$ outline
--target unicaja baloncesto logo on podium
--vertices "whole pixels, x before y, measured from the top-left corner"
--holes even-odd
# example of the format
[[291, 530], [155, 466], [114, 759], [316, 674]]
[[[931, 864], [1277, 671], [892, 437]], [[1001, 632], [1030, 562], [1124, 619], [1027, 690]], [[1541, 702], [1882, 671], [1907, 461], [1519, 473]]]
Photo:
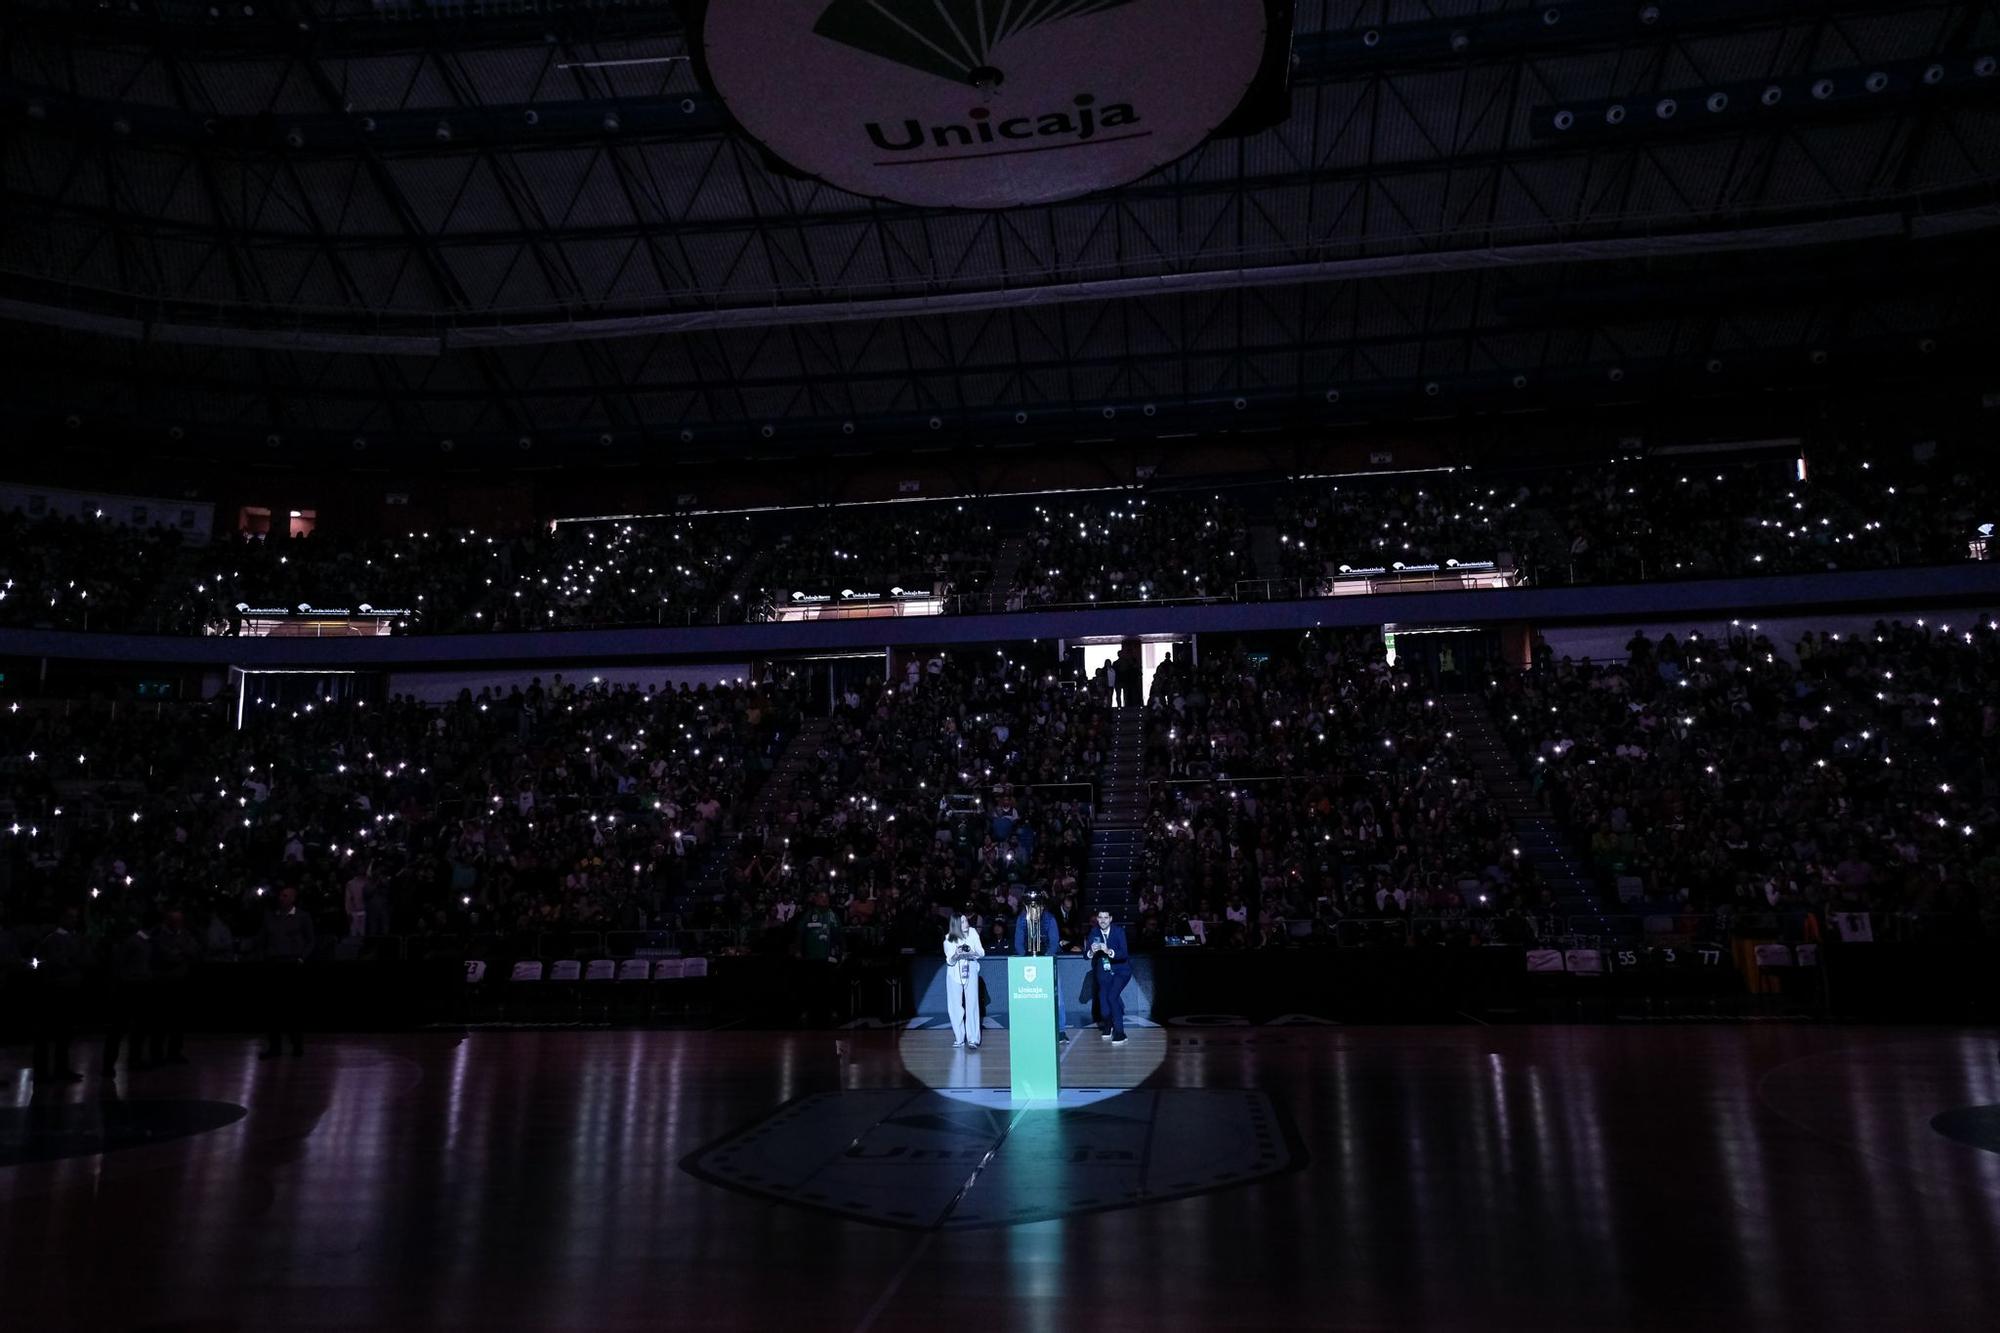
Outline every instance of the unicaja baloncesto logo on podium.
[[695, 25], [701, 66], [732, 117], [784, 164], [853, 193], [918, 205], [993, 208], [1053, 201], [1131, 182], [1196, 148], [1230, 118], [1258, 76], [1270, 30], [1265, 0], [712, 0]]

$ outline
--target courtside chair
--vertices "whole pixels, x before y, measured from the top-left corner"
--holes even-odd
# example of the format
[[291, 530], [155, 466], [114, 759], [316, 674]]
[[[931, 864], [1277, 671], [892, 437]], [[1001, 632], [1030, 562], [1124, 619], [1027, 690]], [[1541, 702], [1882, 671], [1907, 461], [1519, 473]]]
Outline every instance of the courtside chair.
[[652, 961], [644, 958], [627, 958], [617, 962], [616, 979], [616, 993], [621, 1014], [628, 1018], [642, 1020], [650, 1015], [651, 1007], [650, 984], [652, 976]]
[[653, 1010], [655, 1014], [663, 1012], [668, 1002], [684, 1002], [684, 996], [687, 960], [683, 958], [660, 958], [654, 962]]
[[704, 1012], [709, 1008], [710, 991], [709, 974], [709, 960], [705, 957], [697, 956], [685, 959], [684, 976], [686, 980], [686, 1001], [689, 1012], [694, 1012], [698, 1003]]
[[524, 1011], [531, 1012], [537, 1005], [544, 987], [544, 965], [539, 959], [517, 961], [512, 967], [502, 1008], [503, 1015], [512, 1016]]
[[573, 958], [556, 960], [550, 967], [548, 978], [549, 1017], [559, 1016], [565, 1019], [574, 1019], [580, 1015], [582, 962]]
[[488, 973], [487, 962], [477, 959], [466, 959], [463, 963], [463, 986], [459, 995], [459, 1013], [461, 1022], [469, 1022], [480, 1016], [483, 1000], [488, 991], [485, 985]]
[[605, 1021], [609, 1022], [612, 986], [616, 973], [616, 965], [613, 960], [606, 958], [591, 959], [584, 965], [583, 982], [584, 997], [595, 1013]]

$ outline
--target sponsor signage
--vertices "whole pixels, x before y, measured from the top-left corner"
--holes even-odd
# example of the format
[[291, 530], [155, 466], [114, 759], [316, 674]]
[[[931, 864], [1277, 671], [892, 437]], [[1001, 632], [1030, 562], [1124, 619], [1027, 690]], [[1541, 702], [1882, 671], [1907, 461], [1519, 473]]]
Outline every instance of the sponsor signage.
[[1010, 1071], [1010, 1099], [1015, 1103], [1047, 1101], [1058, 1097], [1060, 1087], [1059, 1066], [1055, 1029], [1056, 1018], [1053, 962], [1012, 956], [1008, 960], [1009, 987]]
[[718, 0], [698, 6], [692, 23], [699, 69], [735, 122], [787, 167], [855, 194], [914, 205], [989, 209], [1051, 202], [1129, 183], [1183, 156], [1248, 114], [1268, 116], [1269, 86], [1284, 84], [1289, 54], [1289, 4], [1263, 0]]
[[244, 618], [264, 619], [297, 617], [312, 618], [369, 618], [392, 619], [409, 617], [415, 613], [407, 608], [379, 608], [365, 602], [354, 608], [344, 607], [318, 606], [310, 602], [303, 602], [290, 607], [258, 607], [245, 603], [236, 604], [235, 611]]
[[796, 604], [815, 604], [836, 601], [878, 601], [890, 598], [898, 599], [931, 595], [907, 590], [900, 586], [891, 588], [887, 593], [842, 588], [837, 594], [827, 593], [812, 593], [796, 590], [790, 593], [790, 601]]

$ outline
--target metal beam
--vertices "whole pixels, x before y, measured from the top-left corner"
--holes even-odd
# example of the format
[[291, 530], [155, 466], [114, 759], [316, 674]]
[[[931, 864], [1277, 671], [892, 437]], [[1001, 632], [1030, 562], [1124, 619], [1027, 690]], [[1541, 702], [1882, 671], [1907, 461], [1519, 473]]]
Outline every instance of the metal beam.
[[[907, 318], [1002, 309], [1046, 308], [1075, 303], [1179, 295], [1197, 292], [1306, 285], [1497, 268], [1786, 250], [1800, 247], [1911, 238], [1910, 220], [1900, 213], [1879, 213], [1841, 219], [1761, 228], [1555, 242], [1051, 284], [1039, 287], [939, 293], [907, 298], [782, 304], [631, 315], [611, 315], [505, 325], [458, 322], [437, 337], [359, 333], [294, 318], [287, 326], [313, 338], [321, 349], [357, 352], [470, 349], [722, 330]], [[0, 314], [22, 322], [116, 334], [141, 328], [155, 341], [200, 341], [209, 345], [266, 345], [273, 331], [257, 327], [109, 321], [91, 312], [24, 299], [0, 302]], [[420, 252], [439, 270], [434, 246], [407, 212], [401, 213]], [[2000, 213], [1980, 209], [1967, 215], [1973, 230], [2000, 225]]]

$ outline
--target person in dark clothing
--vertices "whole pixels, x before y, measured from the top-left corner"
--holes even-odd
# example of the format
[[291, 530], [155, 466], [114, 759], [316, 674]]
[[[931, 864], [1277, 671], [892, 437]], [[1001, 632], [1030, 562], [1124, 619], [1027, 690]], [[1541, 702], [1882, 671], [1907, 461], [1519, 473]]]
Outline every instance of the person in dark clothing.
[[152, 934], [142, 926], [116, 943], [110, 958], [108, 1022], [100, 1070], [106, 1078], [115, 1075], [120, 1046], [128, 1042], [128, 1071], [137, 1073], [148, 1068], [146, 1044], [153, 1019]]
[[161, 929], [152, 934], [154, 1022], [150, 1028], [149, 1064], [186, 1064], [183, 1048], [193, 969], [201, 954], [201, 943], [186, 926], [184, 914], [177, 909], [166, 913]]
[[364, 894], [365, 912], [365, 933], [370, 936], [385, 936], [391, 933], [391, 894], [390, 877], [385, 874], [378, 874], [370, 878]]
[[29, 960], [19, 931], [10, 923], [0, 920], [0, 1032], [13, 1024], [7, 1020], [32, 1013], [28, 988], [31, 980]]
[[793, 950], [799, 961], [798, 997], [803, 1000], [805, 1020], [815, 1022], [824, 1016], [838, 1017], [835, 983], [841, 943], [840, 919], [830, 906], [828, 894], [814, 894], [811, 906], [797, 917], [796, 934]]
[[75, 907], [65, 908], [54, 928], [37, 943], [31, 962], [35, 1008], [33, 1065], [36, 1082], [80, 1082], [83, 1076], [70, 1066], [70, 1047], [81, 997], [85, 967], [85, 947], [79, 932], [81, 916]]
[[278, 907], [266, 915], [260, 935], [260, 948], [267, 981], [268, 1041], [258, 1058], [267, 1060], [280, 1054], [280, 1036], [289, 1035], [293, 1056], [303, 1055], [303, 1039], [301, 1014], [304, 966], [315, 948], [315, 933], [310, 915], [297, 908], [297, 890], [289, 884], [280, 889]]
[[[1058, 956], [1061, 951], [1060, 931], [1054, 912], [1048, 911], [1040, 893], [1031, 891], [1027, 896], [1025, 909], [1014, 923], [1013, 954], [1020, 956]], [[1058, 1043], [1068, 1043], [1066, 1009], [1061, 987], [1057, 985], [1054, 996]]]
[[1139, 647], [1132, 642], [1122, 647], [1116, 661], [1117, 706], [1125, 708], [1137, 708], [1143, 703], [1143, 664]]
[[1125, 1043], [1123, 991], [1130, 981], [1132, 972], [1124, 927], [1114, 924], [1111, 911], [1100, 909], [1086, 941], [1088, 963], [1096, 970], [1098, 1007], [1100, 1015], [1100, 1035], [1116, 1044]]

